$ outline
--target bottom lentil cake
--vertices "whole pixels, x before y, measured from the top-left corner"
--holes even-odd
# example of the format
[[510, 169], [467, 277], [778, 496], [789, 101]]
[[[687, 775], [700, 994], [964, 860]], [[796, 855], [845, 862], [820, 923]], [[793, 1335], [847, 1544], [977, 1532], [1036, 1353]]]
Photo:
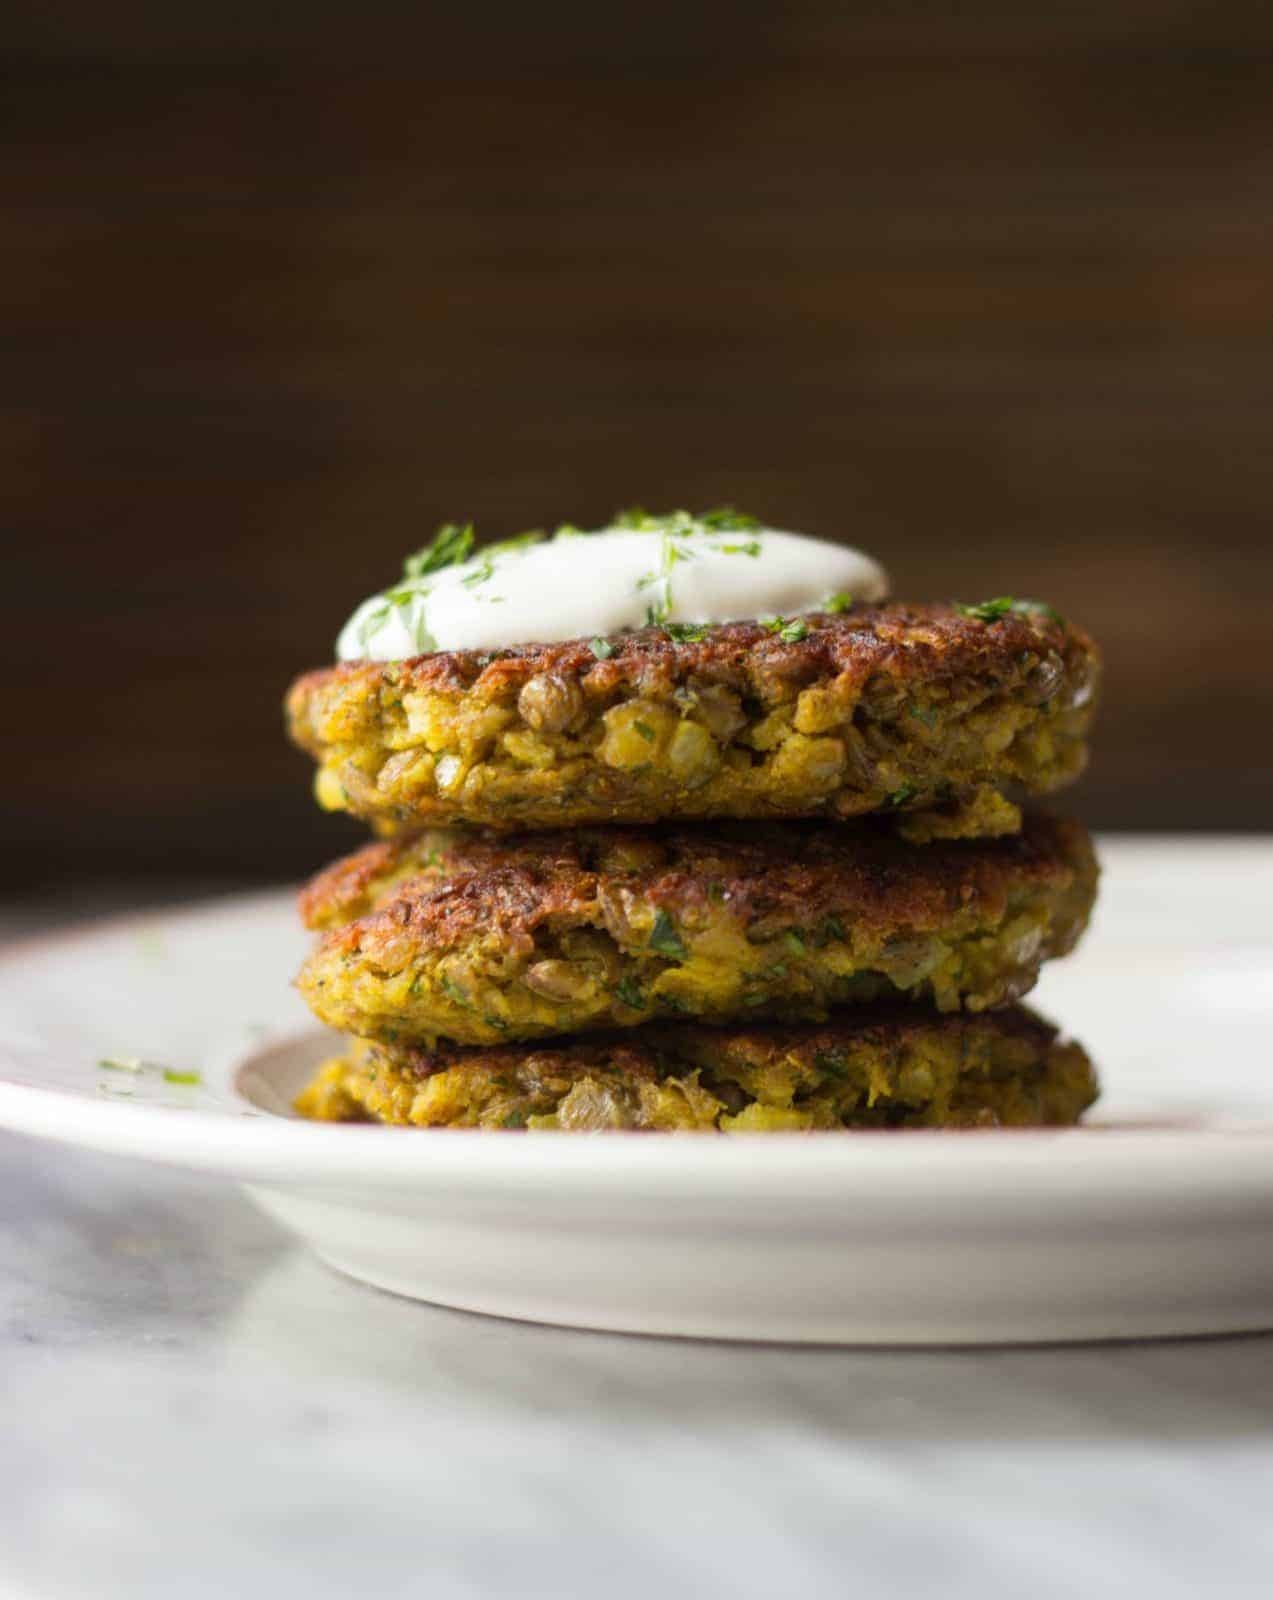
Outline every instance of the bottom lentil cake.
[[423, 1049], [352, 1040], [345, 1054], [326, 1063], [296, 1101], [296, 1110], [311, 1119], [457, 1128], [595, 1131], [777, 1132], [842, 1129], [1022, 1127], [1072, 1125], [1097, 1096], [1096, 1078], [1087, 1054], [1032, 1011], [1020, 1006], [992, 1013], [935, 1015], [895, 1005], [862, 1007], [822, 1025], [715, 1028], [687, 1025], [562, 1040], [543, 1045]]

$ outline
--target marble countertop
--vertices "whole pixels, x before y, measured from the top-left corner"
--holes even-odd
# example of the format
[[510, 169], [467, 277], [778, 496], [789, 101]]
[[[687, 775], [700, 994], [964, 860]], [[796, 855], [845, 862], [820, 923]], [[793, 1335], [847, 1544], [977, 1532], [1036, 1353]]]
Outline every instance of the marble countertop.
[[[0, 1135], [0, 1600], [72, 1596], [99, 1600], [346, 1599], [350, 1596], [509, 1597], [905, 1597], [980, 1600], [1110, 1595], [1264, 1597], [1273, 1591], [1273, 1336], [1082, 1348], [901, 1351], [717, 1345], [583, 1333], [491, 1320], [395, 1299], [334, 1276], [222, 1181]], [[0, 932], [32, 927], [25, 907]]]
[[215, 1181], [0, 1136], [0, 1596], [178, 1597], [519, 1596], [913, 1596], [1268, 1595], [1273, 1571], [1273, 1337], [1078, 1348], [911, 1352], [725, 1346], [578, 1333], [490, 1320], [397, 1300], [338, 1278], [303, 1253], [236, 1192]]

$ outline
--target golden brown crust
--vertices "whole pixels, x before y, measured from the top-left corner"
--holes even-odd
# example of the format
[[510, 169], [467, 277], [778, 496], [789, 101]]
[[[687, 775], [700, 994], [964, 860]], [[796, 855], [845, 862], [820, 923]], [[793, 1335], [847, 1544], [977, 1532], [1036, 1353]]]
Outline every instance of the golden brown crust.
[[821, 1018], [834, 1008], [896, 994], [946, 1010], [1004, 1006], [1030, 990], [1043, 961], [1067, 953], [1082, 933], [1095, 893], [1097, 868], [1086, 832], [1075, 823], [1034, 816], [1018, 836], [909, 846], [878, 825], [728, 824], [713, 829], [597, 830], [520, 836], [429, 836], [374, 845], [316, 879], [303, 899], [309, 921], [330, 926], [298, 980], [307, 1001], [323, 1022], [362, 1037], [425, 1042], [446, 1038], [474, 1044], [644, 1024], [681, 1015], [724, 1024], [746, 1017]]
[[664, 1074], [669, 1063], [787, 1062], [809, 1072], [822, 1071], [819, 1061], [866, 1048], [897, 1050], [934, 1039], [961, 1040], [975, 1034], [1022, 1041], [1041, 1057], [1059, 1036], [1059, 1028], [1022, 1004], [976, 1015], [931, 1013], [898, 1003], [877, 1002], [865, 1007], [845, 1009], [821, 1024], [769, 1024], [717, 1028], [686, 1024], [538, 1042], [532, 1046], [463, 1046], [444, 1042], [434, 1047], [361, 1043], [419, 1081], [459, 1066], [495, 1076], [518, 1075], [531, 1059], [543, 1075], [573, 1067], [598, 1067], [652, 1080]]
[[519, 835], [429, 833], [373, 843], [318, 874], [302, 892], [299, 903], [307, 927], [339, 929], [333, 948], [357, 948], [376, 961], [380, 945], [397, 945], [407, 929], [421, 946], [448, 945], [496, 925], [514, 945], [524, 943], [555, 918], [592, 919], [599, 899], [629, 892], [685, 918], [723, 904], [749, 932], [761, 918], [783, 924], [840, 915], [862, 929], [941, 929], [952, 913], [982, 907], [997, 915], [1011, 892], [1065, 881], [1091, 857], [1090, 839], [1080, 823], [1035, 813], [1026, 819], [1021, 833], [990, 840], [940, 842], [917, 848], [870, 824], [851, 825], [723, 823], [710, 827], [552, 831]]
[[455, 651], [426, 654], [399, 663], [349, 662], [306, 673], [291, 688], [288, 705], [304, 727], [304, 708], [314, 694], [335, 682], [375, 683], [388, 674], [401, 687], [448, 693], [475, 691], [487, 700], [517, 693], [529, 679], [544, 672], [584, 680], [603, 697], [621, 688], [659, 697], [676, 682], [698, 674], [747, 683], [762, 699], [775, 680], [804, 682], [848, 674], [863, 685], [879, 673], [896, 683], [931, 682], [1008, 672], [1014, 659], [1026, 652], [1054, 651], [1069, 665], [1096, 658], [1095, 644], [1084, 632], [1044, 609], [1009, 612], [987, 623], [953, 603], [897, 603], [858, 608], [843, 614], [813, 614], [804, 619], [811, 629], [804, 638], [789, 643], [756, 621], [712, 625], [701, 640], [677, 641], [657, 626], [609, 636], [610, 656], [599, 660], [589, 639], [521, 646], [496, 652]]
[[1073, 1124], [1097, 1095], [1095, 1074], [1081, 1046], [1060, 1042], [1052, 1026], [1021, 1008], [984, 1017], [939, 1017], [878, 1005], [818, 1027], [721, 1029], [681, 1026], [517, 1048], [412, 1050], [353, 1039], [345, 1055], [326, 1064], [295, 1103], [302, 1115], [330, 1121], [372, 1120], [403, 1126], [596, 1132], [614, 1128], [638, 1131], [761, 1133], [861, 1128], [1039, 1126]]
[[698, 641], [676, 641], [658, 627], [613, 636], [602, 644], [579, 640], [494, 652], [444, 652], [400, 662], [353, 662], [305, 674], [286, 700], [291, 735], [320, 762], [319, 800], [391, 826], [471, 824], [508, 828], [704, 817], [849, 816], [892, 807], [930, 807], [1014, 785], [1045, 793], [1081, 771], [1099, 661], [1091, 639], [1042, 608], [981, 619], [955, 606], [894, 604], [802, 619], [808, 633], [790, 641], [751, 621], [714, 626]]

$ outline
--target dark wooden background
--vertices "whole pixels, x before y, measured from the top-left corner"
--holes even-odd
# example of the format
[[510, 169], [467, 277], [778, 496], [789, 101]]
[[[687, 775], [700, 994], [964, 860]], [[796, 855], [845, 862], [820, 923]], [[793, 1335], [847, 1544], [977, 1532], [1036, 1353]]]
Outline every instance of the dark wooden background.
[[356, 831], [311, 809], [306, 762], [282, 743], [277, 703], [292, 672], [324, 661], [343, 616], [444, 518], [473, 517], [494, 534], [560, 518], [597, 522], [615, 506], [736, 503], [782, 524], [855, 540], [888, 560], [905, 594], [1041, 594], [1093, 627], [1109, 651], [1108, 699], [1094, 771], [1073, 804], [1097, 824], [1142, 828], [1265, 828], [1273, 805], [1272, 541], [1273, 6], [1133, 0], [848, 6], [817, 0], [772, 4], [394, 6], [81, 4], [8, 12], [2, 180], [5, 777], [2, 782], [6, 882], [33, 885], [132, 874], [293, 875], [336, 852]]

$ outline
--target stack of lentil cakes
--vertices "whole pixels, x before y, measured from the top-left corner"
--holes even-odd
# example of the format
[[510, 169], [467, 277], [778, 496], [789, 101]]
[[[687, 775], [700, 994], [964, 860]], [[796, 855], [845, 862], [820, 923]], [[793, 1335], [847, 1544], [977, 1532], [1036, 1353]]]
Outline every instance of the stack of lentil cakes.
[[[653, 615], [649, 625], [600, 637], [486, 650], [431, 650], [404, 660], [357, 659], [301, 677], [287, 697], [291, 736], [319, 762], [319, 803], [367, 818], [380, 838], [319, 875], [301, 895], [302, 917], [321, 937], [298, 982], [315, 1015], [348, 1038], [298, 1099], [298, 1111], [313, 1119], [507, 1130], [774, 1131], [1072, 1124], [1096, 1096], [1086, 1053], [1021, 1004], [1045, 960], [1067, 954], [1083, 932], [1097, 888], [1091, 841], [1079, 824], [1019, 810], [1022, 799], [1059, 789], [1082, 771], [1099, 667], [1092, 640], [1043, 604], [1003, 599], [977, 604], [859, 604], [840, 593], [807, 614], [714, 624]], [[469, 531], [449, 528], [407, 568], [418, 580], [449, 560], [481, 573]]]

